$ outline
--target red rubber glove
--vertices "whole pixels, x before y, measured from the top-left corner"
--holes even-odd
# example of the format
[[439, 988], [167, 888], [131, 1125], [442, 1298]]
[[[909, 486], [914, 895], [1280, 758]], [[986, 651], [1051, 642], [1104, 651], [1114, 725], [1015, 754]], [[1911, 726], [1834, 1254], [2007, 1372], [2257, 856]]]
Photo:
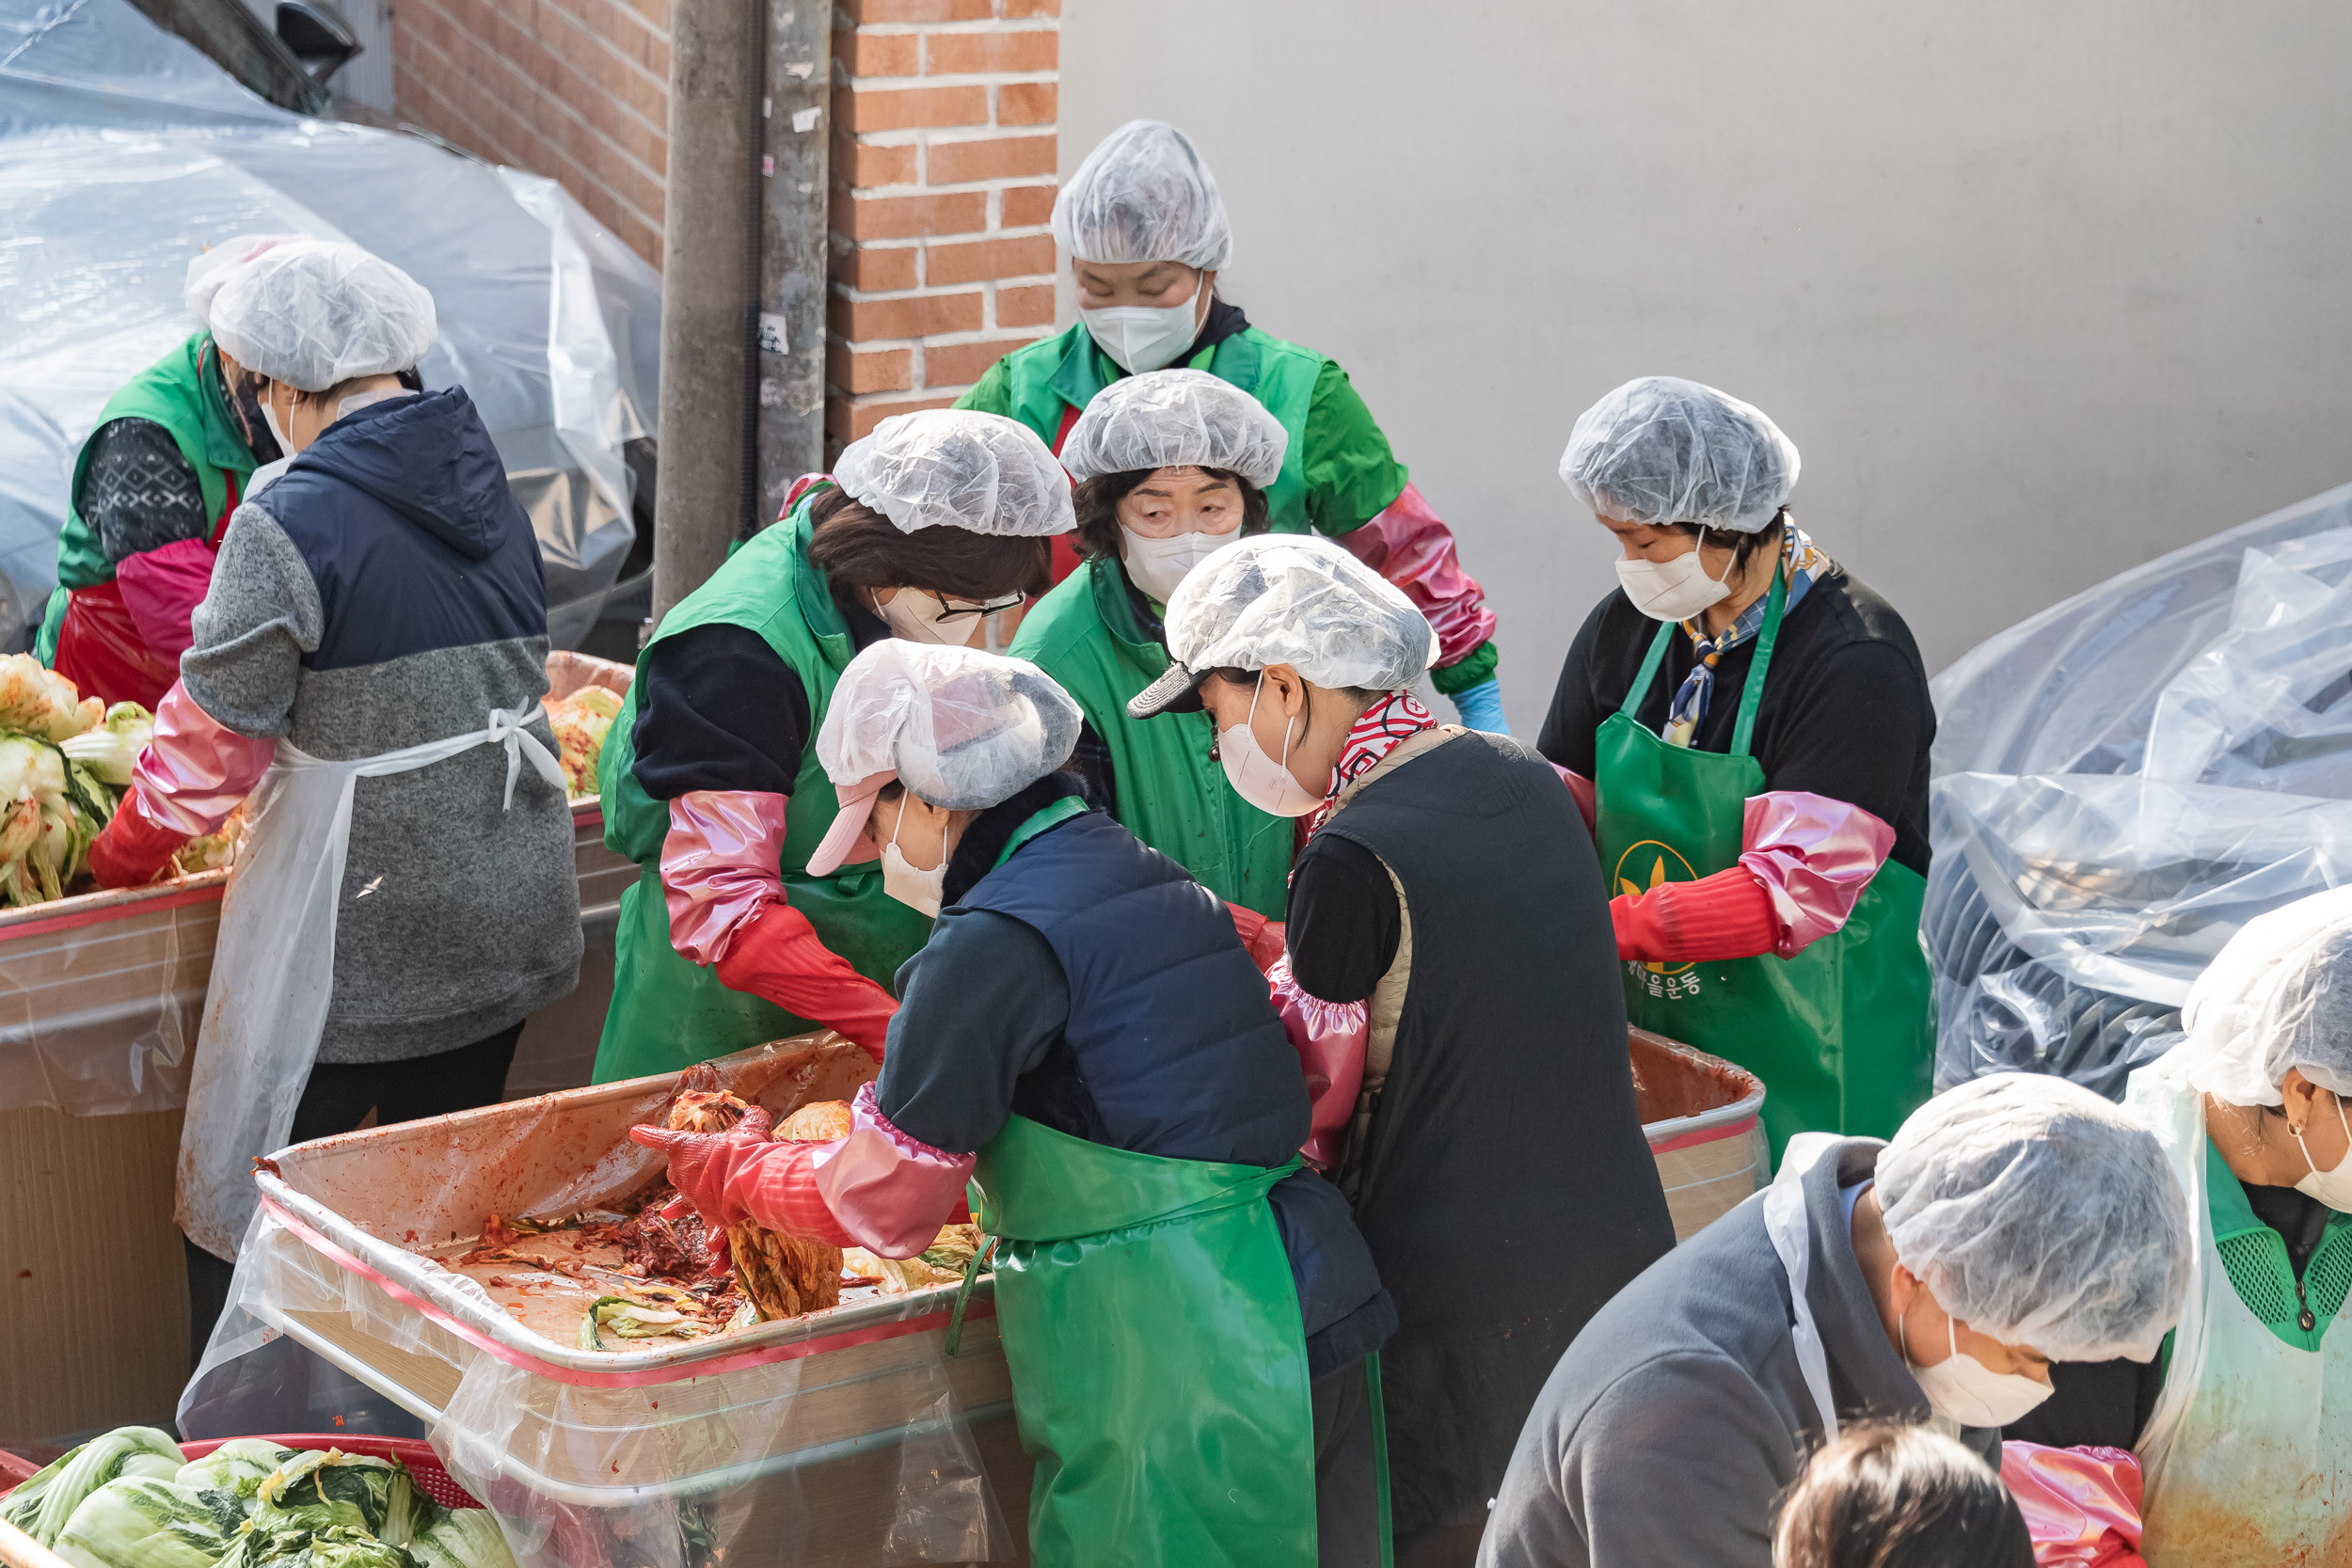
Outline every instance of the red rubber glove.
[[1243, 906], [1228, 902], [1228, 908], [1243, 945], [1263, 974], [1268, 971], [1275, 962], [1285, 955], [1285, 923], [1275, 921]]
[[135, 888], [147, 885], [168, 865], [174, 854], [188, 842], [188, 835], [152, 823], [140, 809], [136, 792], [126, 792], [112, 818], [87, 849], [87, 866], [102, 886], [111, 889]]
[[848, 961], [827, 948], [804, 914], [785, 902], [771, 902], [735, 932], [713, 971], [730, 990], [759, 995], [800, 1016], [824, 1023], [855, 1042], [879, 1063], [883, 1057], [888, 1024], [898, 1006], [889, 992], [856, 971]]
[[1774, 951], [1780, 929], [1769, 894], [1754, 875], [1739, 865], [1692, 882], [1662, 884], [1639, 896], [1617, 896], [1610, 904], [1620, 958], [1657, 962], [1689, 963], [1755, 957]]
[[769, 1141], [769, 1126], [763, 1111], [724, 1134], [675, 1132], [642, 1125], [631, 1128], [631, 1139], [644, 1146], [667, 1150], [671, 1182], [710, 1227], [719, 1227], [749, 1221], [779, 1232], [843, 1246], [862, 1244], [833, 1215], [815, 1184], [815, 1156], [832, 1144]]

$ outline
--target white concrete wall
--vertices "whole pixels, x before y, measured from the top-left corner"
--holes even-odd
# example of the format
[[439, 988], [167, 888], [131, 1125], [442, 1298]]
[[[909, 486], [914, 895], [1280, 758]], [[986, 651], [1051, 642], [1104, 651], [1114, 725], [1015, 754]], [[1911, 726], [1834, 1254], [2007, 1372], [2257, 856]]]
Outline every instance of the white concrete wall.
[[2352, 477], [2352, 7], [2331, 3], [2197, 8], [2163, 0], [1931, 7], [1846, 0], [1410, 3], [1406, 0], [1065, 0], [1060, 159], [1065, 178], [1104, 132], [1137, 115], [1171, 119], [1197, 136], [1224, 187], [1238, 238], [1225, 290], [1265, 329], [1329, 353], [1346, 367], [1498, 606], [1511, 721], [1532, 736], [1575, 626], [1613, 580], [1604, 537], [1556, 480], [1554, 466], [1577, 413], [1636, 373], [1677, 373], [1722, 387], [1771, 412], [1803, 451], [1799, 520], [1908, 616], [1932, 670], [2031, 611], [2152, 556]]

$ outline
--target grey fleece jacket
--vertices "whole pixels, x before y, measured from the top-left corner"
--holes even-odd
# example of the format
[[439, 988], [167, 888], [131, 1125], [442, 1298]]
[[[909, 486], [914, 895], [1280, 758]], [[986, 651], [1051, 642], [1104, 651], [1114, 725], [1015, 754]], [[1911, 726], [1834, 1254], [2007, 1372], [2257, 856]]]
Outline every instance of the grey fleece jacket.
[[[277, 482], [234, 512], [182, 663], [182, 684], [211, 718], [244, 736], [278, 737], [321, 759], [365, 757], [485, 728], [490, 708], [526, 711], [547, 692], [544, 590], [536, 545], [469, 403], [456, 390], [365, 407], [333, 424]], [[410, 772], [358, 781], [338, 911], [332, 994], [318, 1059], [327, 1063], [385, 1063], [452, 1051], [503, 1030], [573, 988], [582, 949], [570, 812], [563, 791], [523, 765], [510, 809], [502, 809], [508, 765], [503, 747], [483, 746]], [[554, 736], [543, 718], [529, 727], [552, 752]]]
[[[1559, 1362], [1526, 1421], [1481, 1543], [1478, 1568], [1771, 1568], [1775, 1505], [1823, 1434], [1795, 1355], [1788, 1282], [1764, 1227], [1760, 1193], [1650, 1267], [1591, 1320]], [[1883, 1142], [1856, 1138], [1837, 1143], [1803, 1178], [1811, 1244], [1807, 1298], [1824, 1343], [1839, 1420], [1869, 1416], [1911, 1423], [1929, 1418], [1926, 1400], [1889, 1340], [1855, 1260], [1840, 1189], [1872, 1174]], [[1962, 1440], [1997, 1463], [1998, 1432], [1970, 1430]]]

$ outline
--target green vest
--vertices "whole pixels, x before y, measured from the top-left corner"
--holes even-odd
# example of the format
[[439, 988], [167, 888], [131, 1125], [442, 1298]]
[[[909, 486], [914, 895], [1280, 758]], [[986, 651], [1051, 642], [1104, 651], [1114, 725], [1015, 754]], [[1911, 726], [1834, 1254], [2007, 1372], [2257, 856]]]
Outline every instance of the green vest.
[[[811, 735], [790, 794], [779, 866], [787, 902], [806, 917], [826, 947], [886, 989], [898, 969], [929, 937], [930, 919], [885, 895], [879, 861], [812, 879], [805, 864], [838, 812], [837, 797], [813, 744], [840, 673], [856, 652], [822, 571], [807, 560], [811, 503], [826, 487], [814, 487], [787, 517], [736, 550], [707, 582], [671, 610], [637, 664], [641, 679], [652, 646], [689, 628], [716, 624], [739, 626], [759, 634], [803, 682], [811, 712]], [[596, 1083], [669, 1071], [764, 1042], [824, 1027], [822, 1021], [803, 1020], [760, 997], [728, 990], [712, 971], [682, 957], [671, 944], [659, 861], [669, 825], [669, 804], [647, 797], [633, 774], [638, 683], [633, 682], [599, 759], [599, 786], [607, 846], [640, 863], [642, 879], [623, 895], [615, 958], [615, 986], [593, 1074]]]
[[2297, 1282], [2283, 1238], [2255, 1215], [2242, 1185], [2208, 1136], [2206, 1177], [2207, 1202], [2217, 1250], [2239, 1301], [2282, 1342], [2297, 1350], [2318, 1353], [2324, 1336], [2352, 1290], [2352, 1214], [2331, 1213], [2319, 1244], [2307, 1261], [2301, 1282]]
[[[1203, 350], [1179, 367], [1204, 371], [1255, 397], [1283, 426], [1289, 437], [1281, 470], [1266, 493], [1272, 531], [1318, 531], [1336, 537], [1360, 526], [1394, 501], [1407, 482], [1406, 470], [1394, 460], [1389, 442], [1337, 365], [1324, 356], [1250, 326]], [[1067, 409], [1083, 410], [1097, 393], [1125, 373], [1095, 346], [1083, 323], [1004, 356], [956, 404], [1014, 417], [1057, 451]]]
[[[199, 330], [119, 389], [102, 409], [91, 435], [119, 418], [140, 418], [164, 426], [197, 474], [207, 515], [218, 521], [228, 505], [232, 482], [240, 495], [258, 462], [226, 404], [213, 363], [215, 352], [208, 334]], [[57, 590], [51, 597], [36, 651], [44, 666], [53, 662], [68, 591], [103, 585], [116, 576], [95, 530], [79, 515], [77, 503], [92, 446], [87, 438], [77, 457], [69, 494], [70, 509], [57, 546]]]
[[1124, 705], [1168, 668], [1168, 655], [1139, 626], [1116, 562], [1089, 561], [1036, 605], [1023, 620], [1009, 652], [1035, 664], [1068, 690], [1110, 752], [1115, 778], [1115, 816], [1136, 838], [1175, 860], [1217, 896], [1279, 921], [1284, 914], [1295, 838], [1295, 823], [1261, 811], [1240, 799], [1210, 753], [1216, 735], [1207, 713], [1168, 714], [1139, 721], [1128, 717]]

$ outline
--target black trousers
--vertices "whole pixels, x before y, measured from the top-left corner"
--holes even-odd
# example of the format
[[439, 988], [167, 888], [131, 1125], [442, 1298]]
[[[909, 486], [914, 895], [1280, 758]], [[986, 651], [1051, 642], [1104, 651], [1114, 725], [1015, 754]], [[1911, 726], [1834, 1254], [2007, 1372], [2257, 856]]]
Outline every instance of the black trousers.
[[[387, 1063], [314, 1065], [295, 1113], [289, 1141], [298, 1143], [357, 1129], [373, 1114], [377, 1125], [428, 1117], [499, 1102], [523, 1025], [519, 1022], [501, 1032], [450, 1052]], [[190, 1296], [191, 1368], [198, 1363], [228, 1300], [234, 1266], [183, 1238]]]

